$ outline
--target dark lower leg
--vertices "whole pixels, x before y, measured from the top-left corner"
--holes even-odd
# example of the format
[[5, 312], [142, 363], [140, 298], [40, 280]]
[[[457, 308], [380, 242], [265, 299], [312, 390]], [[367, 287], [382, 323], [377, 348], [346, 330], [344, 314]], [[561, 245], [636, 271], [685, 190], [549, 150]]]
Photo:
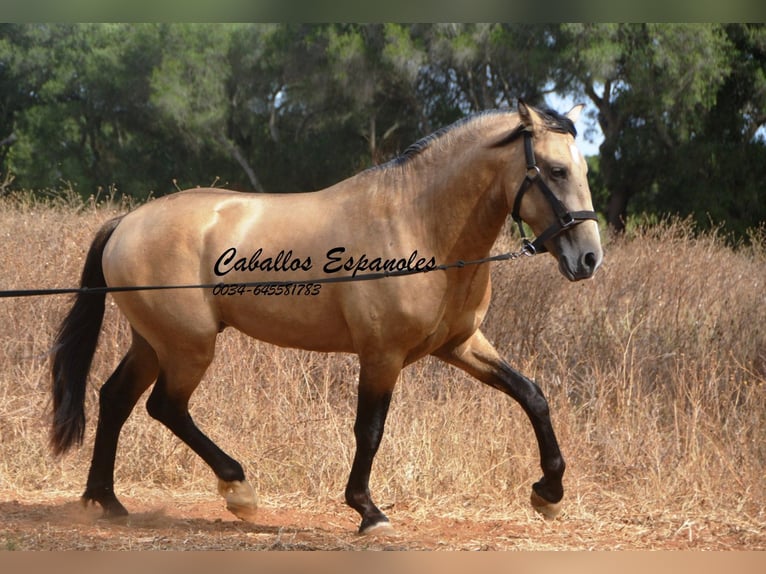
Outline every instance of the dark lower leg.
[[119, 436], [122, 428], [140, 396], [153, 380], [154, 376], [151, 362], [143, 364], [138, 363], [135, 356], [128, 354], [123, 360], [101, 389], [99, 399], [99, 414], [92, 459], [85, 492], [82, 496], [83, 503], [96, 502], [103, 508], [104, 516], [109, 517], [128, 515], [127, 511], [114, 494], [114, 467]]
[[499, 388], [517, 400], [529, 418], [534, 430], [537, 439], [543, 476], [537, 483], [533, 484], [534, 491], [541, 497], [547, 501], [556, 503], [563, 498], [563, 489], [562, 480], [565, 469], [565, 463], [560, 451], [550, 418], [548, 403], [538, 385], [511, 368], [506, 364], [502, 364], [502, 384]]
[[562, 478], [566, 467], [551, 423], [548, 404], [539, 386], [508, 365], [501, 357], [480, 331], [476, 331], [470, 338], [457, 347], [446, 348], [437, 353], [440, 358], [462, 369], [484, 383], [497, 389], [508, 395], [518, 402], [529, 418], [537, 439], [543, 476], [533, 487], [534, 492], [547, 502], [556, 503], [563, 498]]
[[354, 430], [356, 442], [356, 451], [345, 494], [346, 503], [353, 508], [361, 515], [362, 519], [359, 531], [363, 532], [375, 526], [389, 523], [388, 519], [376, 506], [372, 500], [369, 489], [369, 481], [373, 460], [380, 444], [384, 429], [385, 421], [391, 398], [391, 391], [380, 393], [367, 390], [360, 384], [356, 420]]
[[165, 377], [161, 374], [147, 402], [147, 409], [150, 415], [161, 422], [208, 464], [219, 479], [228, 482], [245, 480], [244, 472], [241, 465], [223, 451], [197, 427], [188, 411], [188, 398], [173, 399], [167, 394]]

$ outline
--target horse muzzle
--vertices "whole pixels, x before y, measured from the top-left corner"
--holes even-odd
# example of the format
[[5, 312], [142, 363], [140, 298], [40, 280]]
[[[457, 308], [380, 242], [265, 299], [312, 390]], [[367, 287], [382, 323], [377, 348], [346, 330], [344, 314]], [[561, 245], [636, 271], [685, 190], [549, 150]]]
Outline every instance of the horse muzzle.
[[591, 278], [601, 264], [603, 259], [603, 251], [599, 242], [589, 246], [586, 245], [580, 246], [573, 242], [565, 240], [557, 242], [555, 253], [557, 257], [560, 271], [563, 275], [571, 281], [578, 281]]

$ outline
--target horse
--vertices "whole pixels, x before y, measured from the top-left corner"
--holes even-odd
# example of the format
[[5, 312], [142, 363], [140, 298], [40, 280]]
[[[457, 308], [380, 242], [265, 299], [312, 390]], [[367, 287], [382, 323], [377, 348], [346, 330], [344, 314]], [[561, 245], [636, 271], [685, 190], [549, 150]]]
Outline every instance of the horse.
[[[344, 499], [361, 516], [359, 534], [391, 527], [389, 519], [374, 503], [369, 490], [371, 467], [382, 437], [393, 390], [402, 368], [430, 354], [515, 399], [529, 418], [538, 442], [543, 477], [532, 486], [531, 503], [545, 518], [554, 518], [561, 509], [565, 465], [551, 422], [547, 401], [539, 386], [509, 365], [479, 330], [491, 299], [490, 264], [464, 265], [488, 256], [510, 212], [523, 231], [522, 221], [538, 238], [526, 242], [525, 253], [550, 252], [565, 278], [575, 282], [592, 277], [604, 258], [589, 189], [586, 163], [575, 144], [575, 124], [583, 105], [564, 114], [518, 102], [517, 108], [486, 111], [471, 115], [418, 141], [388, 163], [372, 167], [323, 190], [300, 193], [244, 193], [215, 188], [193, 188], [157, 198], [103, 224], [87, 252], [78, 292], [55, 337], [52, 365], [53, 416], [49, 444], [57, 456], [84, 440], [86, 381], [98, 341], [107, 290], [130, 325], [132, 341], [120, 363], [100, 389], [97, 426], [83, 504], [99, 504], [106, 518], [129, 514], [113, 491], [115, 458], [120, 430], [141, 396], [153, 385], [145, 405], [151, 417], [161, 422], [211, 467], [228, 510], [242, 520], [253, 520], [257, 499], [241, 465], [198, 429], [188, 410], [188, 401], [212, 361], [217, 335], [228, 327], [281, 347], [357, 354], [360, 368], [354, 432], [355, 450]], [[198, 289], [171, 289], [177, 284], [200, 284]], [[165, 286], [169, 289], [146, 289], [140, 286]]]

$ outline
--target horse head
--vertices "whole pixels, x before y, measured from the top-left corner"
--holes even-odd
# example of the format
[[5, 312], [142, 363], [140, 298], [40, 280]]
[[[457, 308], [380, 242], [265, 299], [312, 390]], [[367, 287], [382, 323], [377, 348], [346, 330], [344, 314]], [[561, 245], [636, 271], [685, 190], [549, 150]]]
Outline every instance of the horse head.
[[521, 184], [509, 185], [506, 194], [508, 205], [512, 207], [512, 215], [524, 235], [522, 220], [530, 227], [537, 237], [534, 242], [527, 242], [528, 248], [534, 252], [549, 252], [558, 260], [560, 272], [570, 280], [575, 281], [591, 277], [602, 262], [603, 256], [599, 231], [587, 178], [587, 163], [575, 143], [575, 124], [583, 107], [578, 105], [565, 115], [536, 109], [519, 101], [518, 109], [521, 125], [516, 134], [522, 136], [527, 170]]

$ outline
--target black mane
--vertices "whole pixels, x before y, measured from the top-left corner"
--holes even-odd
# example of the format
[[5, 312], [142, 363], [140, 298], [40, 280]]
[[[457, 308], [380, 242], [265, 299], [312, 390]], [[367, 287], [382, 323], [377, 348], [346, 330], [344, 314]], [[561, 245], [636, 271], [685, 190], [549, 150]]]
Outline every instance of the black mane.
[[[402, 153], [388, 162], [377, 166], [372, 169], [381, 169], [394, 166], [401, 166], [406, 164], [415, 157], [419, 155], [435, 141], [452, 131], [482, 117], [510, 113], [508, 109], [492, 109], [471, 114], [458, 120], [452, 124], [441, 128], [431, 134], [424, 137], [407, 147]], [[539, 108], [528, 106], [540, 116], [546, 129], [557, 133], [570, 134], [575, 138], [577, 134], [574, 124], [567, 116], [549, 108]], [[514, 130], [512, 136], [506, 139], [505, 143], [512, 141], [523, 131], [523, 126], [519, 126], [519, 130]]]
[[407, 147], [400, 155], [389, 162], [395, 165], [401, 165], [418, 155], [434, 141], [440, 138], [448, 133], [469, 123], [480, 117], [491, 115], [508, 113], [508, 110], [502, 110], [496, 109], [494, 110], [488, 110], [471, 114], [462, 118], [447, 126], [441, 128], [429, 135], [424, 137]]

